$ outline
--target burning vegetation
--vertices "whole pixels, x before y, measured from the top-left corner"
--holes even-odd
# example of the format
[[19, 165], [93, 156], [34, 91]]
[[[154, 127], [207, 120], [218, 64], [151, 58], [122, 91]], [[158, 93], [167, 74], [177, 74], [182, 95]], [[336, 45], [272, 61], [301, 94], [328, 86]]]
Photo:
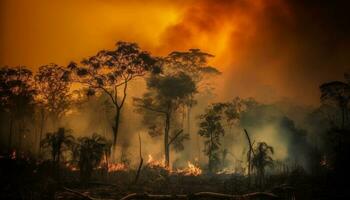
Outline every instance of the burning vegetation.
[[[51, 64], [40, 67], [35, 73], [25, 67], [2, 67], [0, 71], [1, 131], [2, 154], [0, 158], [3, 181], [1, 195], [2, 199], [54, 199], [79, 198], [92, 199], [96, 196], [102, 199], [178, 199], [189, 198], [278, 199], [310, 198], [314, 189], [312, 182], [321, 182], [316, 191], [321, 192], [329, 187], [328, 182], [335, 183], [348, 173], [346, 156], [349, 152], [349, 120], [348, 115], [350, 95], [349, 76], [345, 75], [345, 81], [334, 81], [320, 85], [321, 105], [315, 109], [306, 109], [302, 120], [294, 121], [284, 106], [263, 103], [251, 98], [236, 97], [228, 101], [216, 102], [212, 93], [215, 80], [222, 74], [217, 68], [208, 65], [208, 60], [214, 56], [198, 49], [192, 49], [183, 52], [175, 51], [164, 57], [157, 57], [141, 49], [136, 43], [118, 42], [114, 50], [102, 50], [95, 55], [84, 59], [79, 63], [71, 62], [67, 67]], [[304, 184], [310, 184], [306, 193]]]

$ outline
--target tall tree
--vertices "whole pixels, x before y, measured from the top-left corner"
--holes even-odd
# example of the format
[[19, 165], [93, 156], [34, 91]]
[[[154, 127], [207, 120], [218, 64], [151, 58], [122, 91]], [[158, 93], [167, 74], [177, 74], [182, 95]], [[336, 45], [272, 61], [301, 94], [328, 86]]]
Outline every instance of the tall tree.
[[33, 82], [32, 72], [24, 66], [20, 66], [15, 68], [7, 67], [2, 67], [0, 70], [0, 107], [3, 112], [7, 113], [9, 122], [9, 131], [8, 146], [12, 147], [13, 132], [15, 132], [15, 128], [17, 128], [18, 140], [20, 149], [23, 136], [26, 130], [25, 123], [25, 119], [31, 119], [34, 109], [34, 99], [35, 91], [32, 84]]
[[337, 107], [340, 109], [341, 113], [341, 127], [344, 128], [346, 120], [348, 116], [348, 106], [350, 99], [350, 85], [347, 83], [339, 81], [333, 81], [331, 82], [325, 83], [320, 86], [321, 96], [321, 103], [328, 105], [332, 105]]
[[210, 105], [207, 109], [205, 113], [199, 116], [200, 120], [199, 129], [198, 134], [203, 137], [206, 138], [205, 143], [205, 148], [204, 152], [208, 157], [208, 168], [209, 172], [213, 172], [217, 168], [219, 164], [219, 149], [221, 145], [220, 141], [220, 137], [224, 136], [225, 132], [222, 123], [222, 112], [225, 106], [224, 104], [219, 103]]
[[[143, 112], [147, 118], [147, 114], [151, 114], [152, 122], [150, 128], [151, 130], [150, 135], [159, 135], [159, 125], [157, 125], [157, 120], [161, 119], [163, 121], [164, 135], [164, 148], [166, 165], [169, 166], [170, 154], [170, 145], [182, 140], [186, 139], [188, 137], [185, 133], [184, 135], [182, 130], [176, 130], [173, 126], [176, 119], [176, 115], [181, 105], [185, 104], [188, 100], [191, 94], [195, 93], [196, 89], [195, 83], [193, 81], [190, 76], [189, 76], [184, 73], [177, 73], [179, 74], [165, 75], [154, 75], [148, 79], [147, 84], [149, 91], [144, 94], [142, 98], [134, 98], [135, 105], [139, 108], [139, 111]], [[171, 129], [175, 130], [171, 136]], [[150, 118], [148, 118], [148, 122], [150, 122]]]
[[[208, 59], [214, 57], [214, 56], [208, 53], [204, 52], [199, 49], [190, 49], [184, 52], [176, 51], [170, 53], [165, 59], [165, 63], [167, 67], [167, 73], [176, 73], [181, 72], [186, 74], [190, 76], [196, 85], [198, 91], [200, 91], [208, 89], [210, 85], [209, 76], [217, 75], [221, 73], [215, 68], [208, 65]], [[190, 135], [191, 129], [191, 109], [196, 103], [194, 96], [197, 93], [192, 93], [186, 105], [187, 109], [187, 131]]]
[[254, 157], [254, 152], [253, 143], [252, 143], [249, 135], [246, 129], [244, 129], [244, 132], [248, 142], [249, 148], [247, 155], [248, 167], [248, 185], [250, 186], [251, 181], [251, 177], [252, 161], [252, 154]]
[[70, 83], [68, 79], [68, 74], [67, 70], [62, 67], [52, 63], [48, 65], [41, 66], [35, 76], [35, 87], [37, 91], [36, 101], [39, 106], [40, 112], [40, 132], [39, 141], [41, 141], [44, 128], [45, 122], [48, 117], [52, 120], [53, 130], [58, 129], [56, 128], [60, 125], [60, 121], [63, 115], [68, 111], [70, 104], [71, 99], [70, 88]]
[[147, 52], [141, 50], [136, 43], [118, 42], [114, 50], [103, 50], [99, 52], [94, 56], [85, 59], [81, 62], [82, 66], [79, 66], [75, 63], [70, 63], [68, 67], [74, 72], [74, 76], [73, 80], [82, 84], [89, 88], [89, 93], [92, 94], [96, 91], [106, 93], [109, 97], [115, 108], [115, 123], [112, 128], [113, 132], [113, 146], [116, 145], [118, 136], [121, 112], [127, 96], [128, 83], [138, 77], [144, 76], [148, 72], [159, 72], [159, 68], [155, 67], [156, 59], [154, 58]]

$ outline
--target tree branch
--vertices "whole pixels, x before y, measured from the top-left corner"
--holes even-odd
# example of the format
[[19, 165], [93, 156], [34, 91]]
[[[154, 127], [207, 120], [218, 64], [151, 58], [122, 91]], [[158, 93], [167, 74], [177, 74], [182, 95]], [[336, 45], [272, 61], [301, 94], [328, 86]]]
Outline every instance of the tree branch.
[[82, 199], [91, 200], [98, 200], [94, 198], [89, 196], [77, 191], [64, 187], [63, 188], [64, 190], [74, 194], [78, 196], [84, 198]]
[[169, 141], [168, 145], [171, 145], [175, 140], [183, 131], [183, 129], [182, 129]]
[[153, 108], [148, 107], [144, 105], [140, 105], [138, 106], [148, 110], [155, 112], [166, 114], [169, 114], [167, 112], [162, 110], [158, 110]]

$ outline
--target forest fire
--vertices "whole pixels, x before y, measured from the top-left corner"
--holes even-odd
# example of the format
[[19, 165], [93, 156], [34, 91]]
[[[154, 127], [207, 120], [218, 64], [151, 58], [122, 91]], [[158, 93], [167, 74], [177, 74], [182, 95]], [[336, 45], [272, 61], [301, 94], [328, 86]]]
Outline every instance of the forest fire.
[[14, 160], [16, 159], [16, 150], [13, 150], [11, 154], [10, 153], [10, 158]]
[[128, 170], [128, 169], [127, 165], [126, 165], [122, 163], [109, 163], [108, 166], [108, 172], [113, 172], [124, 171]]
[[148, 1], [96, 0], [56, 1], [52, 3], [42, 0], [0, 0], [0, 42], [0, 81], [0, 199], [56, 199], [117, 199], [124, 200], [141, 199], [156, 200], [165, 199], [279, 199], [283, 200], [334, 199], [350, 199], [347, 183], [350, 179], [350, 61], [350, 19], [347, 5], [333, 1], [251, 0], [156, 0]]
[[166, 166], [165, 162], [165, 158], [161, 159], [163, 160], [158, 160], [154, 159], [152, 155], [150, 154], [148, 155], [147, 166], [149, 166], [151, 168], [163, 168], [170, 171], [170, 168]]
[[171, 168], [166, 166], [165, 164], [165, 160], [164, 158], [161, 160], [155, 160], [151, 154], [149, 154], [148, 157], [147, 166], [149, 166], [151, 168], [159, 168], [167, 170], [170, 174], [174, 174], [186, 176], [198, 176], [202, 174], [202, 170], [197, 166], [191, 162], [189, 161], [187, 161], [187, 166], [183, 168], [177, 169], [171, 169]]
[[66, 163], [65, 167], [69, 170], [72, 171], [79, 171], [79, 170], [76, 166], [69, 163]]
[[169, 171], [170, 174], [174, 174], [186, 176], [198, 176], [202, 174], [202, 170], [197, 166], [191, 162], [189, 161], [187, 161], [187, 166], [181, 169], [171, 169], [171, 168], [166, 166], [165, 163], [165, 159], [159, 160], [155, 160], [152, 155], [149, 154], [148, 157], [147, 166], [151, 167], [152, 168], [161, 168], [166, 170]]
[[186, 176], [198, 176], [202, 174], [202, 169], [200, 169], [200, 168], [189, 161], [187, 163], [187, 167], [186, 167], [182, 169], [178, 169], [174, 172], [177, 174], [178, 174]]
[[225, 168], [217, 172], [217, 174], [232, 174], [236, 173], [236, 170], [231, 168]]

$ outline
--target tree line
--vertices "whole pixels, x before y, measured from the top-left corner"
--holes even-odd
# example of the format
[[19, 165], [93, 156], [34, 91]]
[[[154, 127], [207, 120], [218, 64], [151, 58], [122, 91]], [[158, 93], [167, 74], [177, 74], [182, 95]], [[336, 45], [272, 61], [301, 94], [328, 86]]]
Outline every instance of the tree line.
[[[148, 52], [141, 49], [136, 43], [118, 42], [113, 50], [102, 50], [78, 63], [72, 62], [65, 66], [61, 66], [53, 63], [39, 67], [36, 73], [24, 66], [12, 67], [0, 67], [0, 99], [2, 150], [9, 152], [13, 149], [22, 150], [29, 137], [35, 142], [31, 143], [32, 151], [37, 150], [36, 154], [41, 154], [42, 148], [50, 149], [52, 159], [58, 169], [63, 150], [69, 148], [73, 159], [80, 168], [84, 177], [89, 177], [93, 169], [104, 157], [108, 158], [117, 145], [119, 136], [124, 133], [120, 130], [121, 118], [129, 92], [131, 82], [137, 79], [143, 79], [146, 84], [146, 91], [131, 100], [138, 113], [142, 115], [143, 124], [147, 127], [150, 136], [162, 136], [166, 166], [170, 166], [170, 150], [180, 151], [184, 149], [184, 141], [189, 139], [191, 128], [191, 109], [197, 104], [196, 95], [201, 92], [207, 91], [211, 89], [210, 77], [219, 75], [220, 71], [214, 67], [208, 65], [208, 59], [214, 56], [198, 49], [192, 49], [183, 52], [175, 51], [164, 57], [153, 56]], [[229, 153], [226, 149], [222, 149], [222, 137], [236, 127], [240, 127], [243, 133], [247, 135], [247, 148], [248, 174], [252, 169], [258, 176], [258, 182], [262, 185], [266, 167], [272, 165], [273, 147], [263, 141], [258, 141], [256, 145], [250, 140], [248, 132], [243, 132], [245, 126], [244, 117], [252, 110], [265, 107], [253, 99], [242, 99], [237, 97], [230, 101], [210, 104], [198, 118], [198, 133], [204, 140], [204, 152], [208, 159], [208, 171], [213, 172], [218, 171], [220, 164], [225, 163], [225, 156]], [[349, 119], [348, 115], [350, 96], [349, 76], [345, 75], [345, 81], [333, 81], [321, 85], [321, 106], [309, 114], [309, 124], [325, 122], [323, 131], [319, 131], [323, 143], [314, 147], [317, 152], [313, 154], [318, 162], [323, 161], [330, 167], [343, 169], [344, 158], [347, 153]], [[96, 103], [103, 105], [113, 118], [109, 128], [110, 136], [106, 137], [94, 134], [90, 137], [82, 137], [78, 139], [74, 139], [66, 128], [62, 128], [62, 120], [73, 108], [92, 96], [104, 96], [106, 101]], [[285, 119], [284, 125], [295, 132], [303, 132], [296, 129], [293, 123]], [[297, 136], [293, 141], [303, 140], [306, 146], [305, 138]]]

